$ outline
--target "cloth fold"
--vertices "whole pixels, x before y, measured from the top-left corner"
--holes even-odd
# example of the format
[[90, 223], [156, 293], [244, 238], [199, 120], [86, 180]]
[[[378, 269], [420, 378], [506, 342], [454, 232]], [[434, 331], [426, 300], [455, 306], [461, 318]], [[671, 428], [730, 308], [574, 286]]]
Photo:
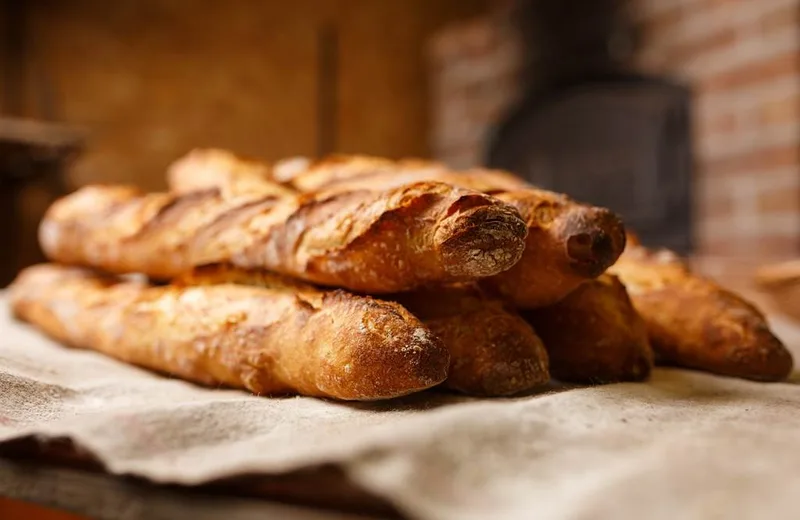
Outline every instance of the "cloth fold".
[[[800, 387], [796, 383], [762, 384], [673, 369], [656, 369], [650, 382], [583, 388], [556, 388], [523, 397], [483, 400], [432, 391], [389, 402], [348, 404], [309, 398], [264, 398], [230, 390], [202, 388], [133, 368], [95, 353], [65, 348], [10, 318], [6, 300], [0, 300], [0, 442], [26, 437], [69, 438], [99, 459], [111, 473], [139, 476], [154, 482], [193, 485], [242, 474], [278, 474], [330, 464], [340, 467], [359, 487], [386, 500], [413, 519], [473, 519], [782, 518], [800, 515]], [[792, 323], [778, 322], [776, 331], [792, 347], [800, 346], [800, 332]]]

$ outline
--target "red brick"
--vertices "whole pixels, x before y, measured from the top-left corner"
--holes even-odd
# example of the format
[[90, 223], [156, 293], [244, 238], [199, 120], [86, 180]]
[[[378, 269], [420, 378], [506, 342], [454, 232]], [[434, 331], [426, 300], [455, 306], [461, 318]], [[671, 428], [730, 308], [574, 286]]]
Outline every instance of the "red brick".
[[695, 201], [696, 211], [696, 218], [701, 219], [714, 219], [726, 217], [732, 215], [734, 210], [734, 203], [729, 193], [716, 193], [704, 197], [700, 197]]
[[788, 27], [797, 25], [800, 17], [800, 7], [794, 3], [783, 5], [762, 15], [756, 22], [759, 29], [764, 33], [768, 33]]
[[732, 214], [734, 210], [733, 192], [730, 180], [722, 178], [709, 177], [698, 173], [694, 179], [694, 195], [693, 202], [696, 213], [696, 219], [701, 220], [723, 218]]
[[737, 36], [736, 31], [733, 27], [727, 27], [722, 30], [708, 34], [698, 40], [686, 42], [680, 42], [672, 48], [665, 50], [665, 61], [679, 67], [686, 61], [705, 53], [714, 52], [732, 46], [736, 41]]
[[738, 257], [749, 257], [758, 256], [766, 259], [792, 256], [800, 251], [800, 244], [797, 236], [789, 234], [772, 234], [767, 233], [756, 236], [740, 237], [733, 236], [727, 237], [711, 237], [704, 239], [698, 239], [697, 244], [698, 253], [705, 256]]
[[734, 233], [731, 224], [736, 216], [734, 212], [730, 211], [725, 213], [708, 216], [697, 215], [694, 222], [694, 228], [696, 236], [701, 240], [708, 240], [727, 237]]
[[713, 117], [699, 118], [695, 118], [695, 135], [704, 135], [731, 134], [737, 131], [739, 127], [736, 113], [727, 112]]
[[700, 165], [704, 173], [711, 175], [732, 175], [751, 172], [758, 172], [796, 166], [800, 166], [800, 146], [794, 145], [754, 150], [743, 154], [739, 154], [712, 161], [707, 161]]
[[800, 73], [800, 51], [789, 51], [773, 57], [752, 63], [743, 64], [730, 70], [705, 78], [699, 82], [698, 88], [705, 91], [728, 90], [745, 87], [755, 84], [764, 82], [785, 76], [793, 76]]
[[712, 237], [706, 238], [698, 236], [696, 240], [696, 254], [704, 256], [715, 257], [719, 256], [723, 257], [728, 256], [736, 249], [737, 241], [731, 238], [714, 238]]
[[762, 125], [790, 123], [796, 121], [800, 118], [800, 83], [798, 83], [798, 91], [793, 95], [775, 99], [770, 99], [766, 100], [758, 107], [757, 120]]
[[[774, 188], [766, 187], [756, 195], [756, 208], [760, 213], [787, 212], [796, 212], [800, 219], [800, 191], [797, 189], [789, 189], [779, 186]], [[769, 179], [767, 175], [764, 182], [769, 184]]]
[[753, 237], [746, 241], [750, 248], [749, 252], [757, 251], [758, 255], [766, 258], [775, 257], [779, 257], [796, 254], [800, 248], [798, 248], [799, 243], [798, 236], [794, 234], [770, 234], [768, 233]]

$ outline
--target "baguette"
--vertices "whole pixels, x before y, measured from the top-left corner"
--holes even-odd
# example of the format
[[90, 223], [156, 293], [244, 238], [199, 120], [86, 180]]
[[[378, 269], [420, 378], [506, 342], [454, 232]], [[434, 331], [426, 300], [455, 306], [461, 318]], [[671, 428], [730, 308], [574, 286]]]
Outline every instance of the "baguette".
[[[346, 189], [346, 186], [357, 185], [360, 181], [376, 176], [386, 176], [399, 179], [403, 174], [416, 179], [424, 178], [426, 173], [434, 175], [441, 173], [446, 174], [450, 171], [443, 163], [418, 159], [407, 159], [396, 161], [379, 157], [356, 155], [334, 154], [317, 161], [305, 160], [304, 164], [299, 162], [300, 158], [289, 159], [292, 169], [290, 174], [286, 173], [285, 161], [279, 161], [271, 171], [274, 180], [284, 183], [301, 192], [312, 192], [330, 189]], [[404, 180], [398, 180], [399, 185]]]
[[296, 191], [277, 183], [265, 183], [264, 179], [270, 176], [271, 168], [266, 164], [252, 160], [248, 160], [221, 149], [195, 149], [170, 165], [167, 171], [167, 179], [170, 190], [176, 193], [187, 193], [212, 189], [220, 189], [225, 198], [239, 197], [257, 194], [261, 196], [271, 195], [280, 197], [293, 195]]
[[[547, 356], [541, 341], [528, 323], [497, 300], [489, 298], [473, 284], [443, 288], [431, 288], [396, 295], [391, 298], [413, 313], [441, 340], [450, 353], [449, 376], [442, 386], [472, 396], [498, 396], [515, 394], [547, 383], [549, 379]], [[247, 271], [226, 266], [203, 266], [175, 282], [181, 285], [241, 284], [262, 287], [288, 287], [299, 294], [311, 296], [319, 294], [319, 290], [310, 285], [288, 280], [265, 271]]]
[[749, 302], [709, 280], [692, 274], [687, 266], [669, 251], [651, 251], [639, 245], [628, 249], [610, 271], [617, 275], [627, 287], [634, 305], [645, 322], [657, 363], [702, 370], [717, 374], [761, 381], [777, 381], [785, 379], [793, 368], [792, 356], [782, 343], [770, 330], [763, 314]]
[[296, 166], [291, 175], [282, 175], [288, 184], [301, 191], [370, 189], [383, 190], [410, 182], [435, 181], [489, 194], [517, 209], [526, 223], [528, 231], [525, 249], [521, 260], [512, 267], [484, 281], [485, 286], [509, 299], [519, 308], [537, 308], [555, 304], [585, 281], [597, 277], [616, 261], [625, 248], [625, 229], [619, 217], [607, 209], [577, 203], [567, 196], [536, 188], [508, 172], [485, 169], [475, 169], [464, 172], [452, 172], [437, 163], [418, 161], [393, 162], [385, 159], [356, 156], [336, 156], [316, 163], [307, 161], [305, 170]]
[[382, 190], [359, 190], [291, 197], [273, 195], [230, 197], [215, 189], [180, 195], [159, 193], [143, 195], [128, 187], [88, 186], [57, 201], [49, 209], [40, 227], [40, 242], [45, 253], [54, 261], [100, 268], [113, 273], [139, 272], [156, 279], [172, 279], [198, 265], [227, 262], [243, 268], [263, 268], [324, 285], [341, 287], [361, 292], [389, 293], [407, 290], [432, 282], [455, 282], [493, 275], [510, 267], [521, 258], [527, 228], [515, 209], [488, 196], [436, 182], [423, 182]]
[[[314, 192], [324, 190], [369, 189], [378, 186], [394, 186], [427, 180], [435, 180], [481, 192], [499, 192], [533, 188], [533, 186], [509, 172], [482, 168], [461, 172], [450, 170], [442, 163], [417, 159], [406, 159], [397, 161], [370, 156], [335, 154], [318, 161], [300, 158], [294, 158], [276, 163], [273, 168], [262, 168], [261, 173], [268, 176], [273, 182], [285, 184], [300, 192]], [[219, 163], [219, 167], [226, 167]], [[209, 154], [215, 151], [209, 150]]]
[[398, 304], [352, 295], [340, 291], [303, 293], [286, 286], [259, 288], [230, 285], [207, 287], [152, 286], [99, 275], [84, 269], [41, 264], [24, 270], [10, 287], [13, 313], [70, 346], [95, 350], [120, 360], [205, 385], [222, 385], [249, 390], [257, 394], [298, 394], [348, 400], [370, 400], [396, 397], [434, 386], [445, 379], [450, 358], [444, 346], [428, 329]]
[[583, 283], [604, 273], [619, 257], [625, 247], [625, 236], [623, 223], [617, 215], [607, 209], [580, 204], [565, 196], [544, 190], [528, 189], [499, 193], [494, 196], [500, 200], [516, 208], [526, 221], [528, 232], [524, 254], [520, 261], [509, 269], [485, 280], [485, 285], [509, 299], [520, 308], [534, 309], [554, 304], [561, 300]]
[[[547, 354], [538, 336], [520, 316], [497, 299], [490, 298], [474, 284], [423, 289], [397, 295], [393, 297], [419, 318], [439, 337], [450, 352], [451, 363], [448, 378], [442, 386], [470, 395], [493, 396], [514, 394], [546, 383], [550, 379], [547, 367]], [[180, 174], [167, 176], [170, 190], [180, 193], [197, 188], [194, 179], [202, 179], [204, 188], [215, 187], [232, 196], [244, 194], [245, 179], [238, 179], [238, 173], [244, 169], [237, 165], [235, 157], [218, 151], [210, 150], [201, 153], [196, 151], [179, 161], [181, 168], [170, 170]], [[246, 271], [226, 266], [208, 267], [196, 271], [190, 276], [183, 279], [182, 283], [195, 284], [234, 283], [263, 286], [287, 283], [286, 279], [261, 271]], [[262, 176], [261, 181], [246, 184], [248, 191], [272, 193], [276, 185]], [[294, 283], [295, 289], [302, 292], [312, 292], [317, 290], [306, 284]], [[220, 175], [213, 175], [216, 168]], [[227, 164], [220, 159], [230, 160]]]
[[649, 375], [653, 364], [653, 353], [649, 343], [645, 324], [633, 307], [625, 288], [616, 276], [604, 274], [596, 279], [584, 283], [564, 299], [552, 306], [523, 313], [543, 340], [550, 359], [551, 372], [554, 378], [564, 382], [581, 383], [604, 383], [645, 380]]
[[451, 362], [448, 378], [444, 386], [469, 395], [482, 396], [499, 396], [510, 395], [542, 386], [550, 380], [548, 356], [542, 341], [534, 329], [515, 311], [507, 306], [502, 300], [489, 296], [475, 284], [463, 284], [459, 286], [427, 288], [394, 296], [394, 300], [401, 304], [422, 320], [443, 342], [450, 352]]

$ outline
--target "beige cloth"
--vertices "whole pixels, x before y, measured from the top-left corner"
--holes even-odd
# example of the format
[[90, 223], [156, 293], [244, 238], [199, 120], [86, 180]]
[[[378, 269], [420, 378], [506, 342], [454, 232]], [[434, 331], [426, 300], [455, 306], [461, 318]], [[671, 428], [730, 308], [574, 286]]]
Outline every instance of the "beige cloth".
[[[137, 475], [154, 481], [192, 484], [244, 473], [276, 473], [328, 463], [338, 464], [359, 486], [395, 504], [402, 512], [419, 519], [680, 519], [800, 518], [800, 388], [794, 384], [759, 384], [678, 370], [658, 369], [649, 383], [574, 389], [512, 399], [478, 400], [430, 392], [394, 402], [349, 405], [308, 398], [259, 398], [235, 391], [206, 389], [162, 378], [92, 353], [63, 348], [9, 318], [5, 300], [0, 303], [0, 441], [30, 435], [69, 437], [98, 456], [113, 473]], [[800, 333], [783, 326], [786, 341], [800, 347]]]

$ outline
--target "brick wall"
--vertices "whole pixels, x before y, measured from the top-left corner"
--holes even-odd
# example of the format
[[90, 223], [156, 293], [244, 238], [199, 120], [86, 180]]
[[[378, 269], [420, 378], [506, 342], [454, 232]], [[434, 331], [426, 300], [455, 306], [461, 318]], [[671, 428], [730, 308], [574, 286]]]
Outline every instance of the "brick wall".
[[432, 66], [432, 141], [431, 146], [434, 156], [455, 167], [470, 167], [481, 163], [485, 152], [485, 140], [493, 124], [499, 120], [518, 94], [519, 47], [513, 33], [501, 15], [464, 22], [448, 27], [433, 38], [429, 47]]
[[677, 76], [692, 86], [694, 97], [694, 134], [697, 163], [696, 170], [695, 206], [697, 210], [696, 236], [701, 250], [706, 253], [745, 255], [756, 251], [765, 255], [796, 253], [800, 234], [800, 58], [800, 0], [719, 1], [715, 0], [637, 0], [635, 6], [643, 40], [637, 63], [645, 70]]
[[[695, 234], [699, 255], [782, 256], [797, 253], [800, 245], [800, 0], [630, 0], [641, 38], [635, 61], [640, 70], [678, 78], [690, 86], [693, 92], [693, 135], [695, 150]], [[515, 71], [518, 67], [519, 50], [507, 26], [490, 17], [446, 29], [436, 36], [430, 48], [434, 73], [434, 149], [438, 157], [459, 167], [480, 163], [487, 133], [516, 95]]]

